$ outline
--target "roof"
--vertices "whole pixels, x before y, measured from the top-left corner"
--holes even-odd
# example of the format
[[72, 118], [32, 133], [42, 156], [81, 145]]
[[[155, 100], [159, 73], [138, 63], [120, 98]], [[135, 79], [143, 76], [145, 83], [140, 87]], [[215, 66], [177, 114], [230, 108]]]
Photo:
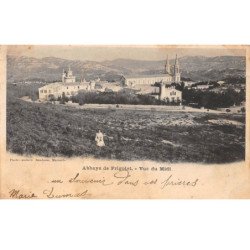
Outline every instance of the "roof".
[[63, 83], [59, 82], [53, 82], [55, 83], [51, 83], [43, 86], [38, 89], [40, 89], [50, 87], [59, 86]]
[[173, 77], [169, 74], [156, 74], [152, 75], [131, 75], [125, 76], [123, 77], [127, 79], [138, 78], [147, 78], [162, 77]]
[[42, 87], [41, 88], [53, 87], [58, 86], [83, 86], [89, 84], [89, 82], [81, 82], [67, 83], [59, 82], [55, 82], [53, 83], [52, 83], [45, 85]]
[[62, 83], [61, 81], [61, 85], [64, 86], [73, 86], [86, 85], [90, 83], [88, 82], [78, 82], [66, 83]]

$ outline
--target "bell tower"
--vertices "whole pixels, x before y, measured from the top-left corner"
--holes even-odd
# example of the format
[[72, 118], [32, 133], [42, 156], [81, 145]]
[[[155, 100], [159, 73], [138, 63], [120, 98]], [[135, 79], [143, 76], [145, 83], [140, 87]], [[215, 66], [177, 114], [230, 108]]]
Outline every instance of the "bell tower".
[[174, 74], [173, 78], [175, 79], [173, 79], [175, 83], [180, 83], [181, 79], [180, 74], [180, 68], [178, 58], [176, 53], [176, 56], [174, 68]]
[[167, 74], [171, 74], [171, 67], [169, 61], [168, 56], [167, 54], [167, 58], [165, 66], [165, 73]]
[[67, 71], [65, 71], [63, 70], [62, 78], [62, 82], [65, 83], [74, 83], [75, 81], [75, 76], [73, 74], [72, 69], [71, 71], [70, 66]]

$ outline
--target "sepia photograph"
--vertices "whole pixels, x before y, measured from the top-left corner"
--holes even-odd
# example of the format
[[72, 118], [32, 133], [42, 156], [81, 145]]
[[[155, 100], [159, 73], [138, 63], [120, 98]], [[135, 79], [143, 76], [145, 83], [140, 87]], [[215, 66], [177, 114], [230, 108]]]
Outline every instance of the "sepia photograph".
[[97, 159], [109, 159], [121, 161], [149, 160], [158, 162], [215, 164], [240, 162], [245, 160], [246, 69], [246, 50], [242, 48], [195, 47], [133, 46], [8, 46], [6, 67], [7, 75], [7, 142], [6, 146], [8, 152], [23, 156], [62, 157], [68, 158], [79, 157], [93, 157]]
[[23, 1], [12, 0], [1, 3], [0, 70], [0, 228], [1, 245], [4, 250], [21, 249], [77, 249], [82, 246], [87, 249], [140, 249], [147, 250], [168, 248], [172, 250], [187, 249], [199, 250], [224, 249], [249, 249], [250, 169], [250, 43], [248, 2], [180, 0], [176, 1], [119, 1], [111, 0], [59, 1]]

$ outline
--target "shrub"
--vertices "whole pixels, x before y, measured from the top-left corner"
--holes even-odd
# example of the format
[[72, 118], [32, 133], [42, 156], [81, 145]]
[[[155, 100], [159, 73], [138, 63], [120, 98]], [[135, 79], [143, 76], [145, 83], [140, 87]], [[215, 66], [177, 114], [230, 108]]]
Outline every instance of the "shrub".
[[52, 94], [51, 93], [48, 97], [48, 100], [52, 102], [54, 102], [56, 99], [54, 95]]

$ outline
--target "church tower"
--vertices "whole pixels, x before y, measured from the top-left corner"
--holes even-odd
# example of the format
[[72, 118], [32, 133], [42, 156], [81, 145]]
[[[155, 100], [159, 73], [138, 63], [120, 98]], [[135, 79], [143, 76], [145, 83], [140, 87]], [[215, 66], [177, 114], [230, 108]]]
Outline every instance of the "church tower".
[[65, 71], [63, 70], [62, 78], [62, 82], [65, 83], [74, 83], [75, 81], [75, 76], [73, 74], [72, 69], [71, 71], [70, 66], [67, 71]]
[[178, 60], [177, 53], [176, 56], [174, 68], [174, 72], [173, 79], [175, 83], [180, 83], [181, 79], [180, 74], [180, 68]]
[[167, 58], [165, 66], [165, 73], [167, 74], [171, 74], [171, 67], [169, 61], [168, 56], [167, 54]]

